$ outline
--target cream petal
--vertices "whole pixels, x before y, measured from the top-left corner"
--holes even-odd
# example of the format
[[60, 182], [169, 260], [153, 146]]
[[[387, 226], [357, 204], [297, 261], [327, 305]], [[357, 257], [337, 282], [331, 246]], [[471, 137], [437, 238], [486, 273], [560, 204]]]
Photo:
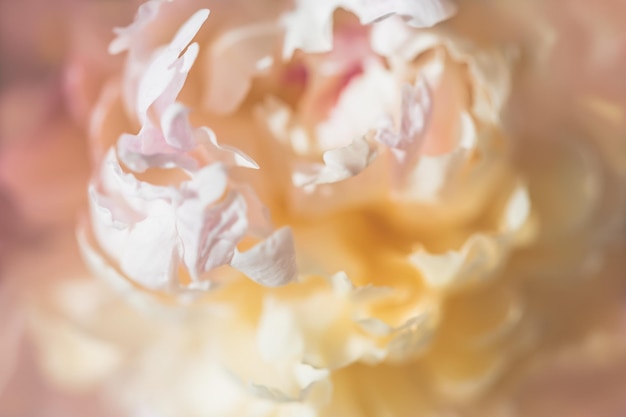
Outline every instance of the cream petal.
[[454, 291], [489, 280], [498, 272], [506, 262], [511, 251], [518, 245], [527, 242], [533, 235], [531, 224], [531, 205], [528, 191], [524, 185], [520, 184], [513, 190], [501, 215], [500, 229], [493, 233], [474, 233], [465, 241], [460, 249], [448, 251], [444, 253], [430, 253], [422, 248], [410, 256], [410, 262], [422, 273], [422, 278], [429, 287], [444, 291]]
[[376, 157], [378, 153], [376, 147], [371, 145], [368, 140], [363, 137], [354, 141], [348, 146], [327, 151], [323, 154], [324, 165], [320, 164], [311, 164], [301, 166], [300, 170], [295, 172], [292, 177], [294, 185], [301, 187], [308, 187], [323, 184], [335, 183], [352, 177], [362, 172]]
[[474, 235], [467, 241], [459, 251], [450, 251], [443, 254], [432, 254], [422, 250], [412, 255], [410, 260], [421, 273], [428, 286], [446, 291], [452, 290], [474, 282], [488, 280], [497, 272], [505, 260], [502, 248], [502, 242], [487, 235]]
[[265, 361], [274, 361], [282, 359], [297, 359], [302, 357], [305, 348], [304, 344], [303, 329], [293, 312], [288, 306], [282, 305], [274, 300], [270, 299], [265, 301], [263, 315], [261, 316], [258, 328], [256, 341], [259, 354]]

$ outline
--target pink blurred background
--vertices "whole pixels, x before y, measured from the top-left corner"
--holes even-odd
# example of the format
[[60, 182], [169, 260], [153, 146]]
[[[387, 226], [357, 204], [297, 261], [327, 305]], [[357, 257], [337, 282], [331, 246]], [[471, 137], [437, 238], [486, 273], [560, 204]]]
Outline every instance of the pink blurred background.
[[[111, 57], [105, 51], [114, 27], [129, 23], [139, 2], [132, 0], [0, 0], [0, 336], [0, 417], [64, 417], [94, 415], [97, 401], [91, 392], [69, 395], [56, 390], [45, 383], [35, 365], [32, 348], [21, 332], [23, 317], [19, 305], [20, 296], [30, 284], [47, 279], [51, 268], [64, 269], [59, 241], [69, 245], [72, 256], [79, 256], [71, 242], [72, 231], [85, 199], [90, 162], [85, 131], [87, 118], [102, 82], [121, 62], [119, 57]], [[520, 63], [516, 74], [513, 94], [506, 116], [510, 131], [525, 139], [528, 147], [535, 141], [570, 135], [599, 135], [626, 141], [626, 25], [626, 0], [488, 0], [482, 1], [462, 0], [459, 15], [445, 24], [479, 42], [521, 45]], [[621, 369], [609, 369], [604, 380], [583, 369], [577, 383], [563, 387], [528, 407], [537, 416], [557, 416], [619, 417], [618, 410], [626, 409], [626, 373]], [[554, 414], [551, 403], [559, 398], [580, 398], [580, 392], [586, 392], [585, 407], [598, 396], [597, 406], [578, 414]], [[616, 390], [617, 403], [606, 404], [601, 394]], [[20, 268], [19, 263], [37, 264], [41, 267]], [[10, 274], [17, 270], [24, 271], [17, 277]], [[540, 381], [537, 386], [551, 385]]]

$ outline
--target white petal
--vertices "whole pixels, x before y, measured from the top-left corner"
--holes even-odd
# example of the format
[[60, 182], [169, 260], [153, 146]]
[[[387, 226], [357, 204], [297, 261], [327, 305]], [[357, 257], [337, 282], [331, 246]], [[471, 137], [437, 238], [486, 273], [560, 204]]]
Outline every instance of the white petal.
[[210, 12], [208, 9], [200, 9], [193, 14], [179, 29], [170, 44], [169, 47], [180, 53], [187, 47], [198, 32], [208, 17]]
[[285, 227], [276, 231], [269, 237], [246, 252], [236, 252], [231, 263], [232, 266], [244, 273], [254, 281], [262, 285], [272, 287], [284, 285], [296, 279], [297, 273], [293, 236], [290, 228]]
[[120, 268], [131, 278], [148, 288], [155, 289], [163, 289], [168, 288], [176, 274], [177, 263], [179, 258], [177, 233], [173, 210], [166, 204], [162, 203], [155, 205], [146, 219], [133, 225], [126, 233], [124, 244], [118, 249]]
[[[139, 81], [136, 106], [138, 118], [145, 124], [149, 107], [156, 103], [161, 113], [172, 104], [182, 88], [188, 73], [197, 57], [199, 50], [197, 43], [189, 44], [209, 15], [209, 10], [201, 9], [189, 18], [179, 30], [170, 44], [165, 48], [158, 51]], [[184, 49], [186, 51], [179, 57]]]
[[160, 52], [150, 64], [140, 79], [137, 95], [136, 109], [139, 120], [143, 123], [147, 122], [148, 109], [158, 100], [161, 108], [163, 109], [173, 102], [180, 91], [185, 81], [189, 70], [193, 64], [197, 56], [199, 49], [198, 44], [192, 44], [179, 59], [178, 56], [179, 52], [168, 48]]
[[253, 169], [258, 169], [259, 167], [257, 163], [248, 155], [236, 148], [229, 146], [219, 144], [216, 136], [214, 132], [205, 127], [197, 129], [195, 136], [198, 143], [203, 144], [209, 148], [211, 156], [216, 160], [221, 162], [228, 166], [236, 166]]

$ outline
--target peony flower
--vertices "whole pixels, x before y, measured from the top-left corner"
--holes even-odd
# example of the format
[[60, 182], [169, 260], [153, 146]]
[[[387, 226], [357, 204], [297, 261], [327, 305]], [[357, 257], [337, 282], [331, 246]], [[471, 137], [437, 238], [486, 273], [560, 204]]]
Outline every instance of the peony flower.
[[[523, 45], [481, 40], [462, 31], [463, 4], [453, 22], [438, 24], [452, 16], [458, 7], [449, 1], [229, 1], [151, 0], [142, 5], [130, 26], [118, 29], [108, 51], [123, 55], [125, 64], [80, 85], [68, 97], [100, 85], [98, 99], [77, 100], [75, 118], [90, 114], [82, 129], [93, 166], [86, 195], [88, 202], [78, 226], [78, 246], [90, 273], [77, 264], [76, 247], [65, 247], [68, 229], [54, 245], [66, 266], [42, 257], [38, 266], [54, 273], [29, 292], [21, 310], [44, 376], [64, 391], [92, 395], [119, 416], [338, 416], [544, 415], [553, 405], [531, 386], [548, 378], [543, 367], [560, 380], [573, 374], [611, 377], [605, 368], [623, 366], [623, 236], [626, 208], [624, 172], [613, 155], [623, 144], [590, 120], [570, 127], [578, 136], [532, 137], [504, 116], [517, 106], [515, 92], [527, 52]], [[14, 277], [42, 275], [16, 261], [11, 272]], [[597, 410], [619, 410], [621, 404], [603, 399]], [[586, 138], [597, 131], [611, 139]], [[554, 409], [570, 410], [556, 398]]]

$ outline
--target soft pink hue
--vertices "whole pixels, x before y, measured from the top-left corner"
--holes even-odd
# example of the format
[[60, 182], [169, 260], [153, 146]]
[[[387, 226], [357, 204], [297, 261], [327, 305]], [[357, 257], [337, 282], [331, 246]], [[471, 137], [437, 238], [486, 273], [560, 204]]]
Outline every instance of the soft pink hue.
[[[229, 171], [238, 168], [258, 169], [257, 163], [236, 149], [219, 145], [212, 131], [205, 127], [193, 128], [188, 119], [189, 110], [176, 100], [197, 57], [199, 46], [192, 41], [209, 15], [208, 9], [201, 9], [192, 15], [180, 28], [166, 47], [154, 52], [137, 79], [133, 106], [134, 114], [142, 126], [137, 135], [121, 134], [115, 149], [110, 149], [100, 164], [90, 185], [90, 198], [92, 229], [97, 243], [129, 279], [148, 289], [177, 292], [183, 289], [198, 290], [209, 289], [217, 278], [209, 276], [213, 270], [226, 265], [239, 269], [255, 281], [268, 286], [283, 285], [295, 279], [296, 271], [293, 239], [289, 230], [279, 230], [247, 251], [237, 248], [243, 238], [258, 235], [266, 228], [264, 224], [255, 224], [263, 215], [254, 195], [246, 186], [230, 179]], [[130, 47], [129, 65], [133, 66], [132, 48], [139, 42], [141, 26], [154, 17], [154, 10], [145, 6], [140, 11], [137, 21], [127, 28], [119, 31], [112, 48], [115, 52]], [[139, 178], [139, 174], [150, 175], [157, 167], [168, 171], [163, 185]], [[160, 2], [145, 4], [157, 8]]]
[[[513, 417], [618, 417], [625, 413], [626, 342], [623, 305], [626, 189], [625, 92], [617, 80], [624, 67], [619, 19], [623, 7], [615, 0], [592, 6], [583, 0], [510, 2], [458, 0], [151, 0], [141, 5], [133, 23], [110, 34], [109, 27], [129, 20], [129, 2], [0, 2], [0, 44], [11, 83], [0, 92], [0, 415], [56, 417], [172, 417], [187, 416], [254, 417], [416, 416]], [[13, 19], [7, 11], [23, 10], [30, 20]]]

